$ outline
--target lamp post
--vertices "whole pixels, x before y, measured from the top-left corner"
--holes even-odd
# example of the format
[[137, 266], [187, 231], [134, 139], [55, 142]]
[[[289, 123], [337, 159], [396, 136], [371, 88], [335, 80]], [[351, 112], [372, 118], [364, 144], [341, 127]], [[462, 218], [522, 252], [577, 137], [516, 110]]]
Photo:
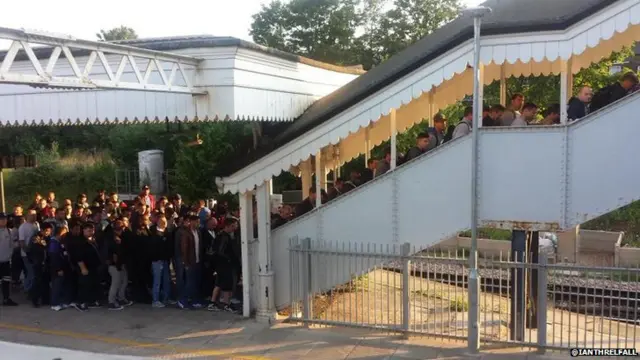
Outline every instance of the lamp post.
[[477, 246], [478, 206], [477, 202], [478, 172], [477, 164], [478, 146], [478, 125], [482, 111], [482, 104], [479, 96], [481, 83], [480, 64], [480, 31], [482, 18], [492, 10], [487, 7], [481, 6], [463, 10], [462, 15], [473, 17], [474, 23], [474, 63], [473, 67], [474, 75], [473, 102], [472, 141], [472, 172], [471, 177], [472, 181], [471, 196], [471, 248], [469, 261], [468, 290], [469, 302], [468, 347], [470, 352], [477, 352], [480, 346], [479, 329], [479, 300], [480, 282], [477, 265]]

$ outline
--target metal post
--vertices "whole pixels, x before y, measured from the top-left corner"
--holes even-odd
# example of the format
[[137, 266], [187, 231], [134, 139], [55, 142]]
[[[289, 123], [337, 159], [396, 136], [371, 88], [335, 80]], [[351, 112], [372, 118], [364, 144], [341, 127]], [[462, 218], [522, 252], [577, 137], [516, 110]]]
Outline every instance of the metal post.
[[410, 275], [411, 271], [409, 258], [411, 250], [410, 251], [411, 247], [409, 243], [404, 243], [401, 248], [402, 252], [403, 259], [402, 280], [402, 306], [403, 312], [402, 325], [402, 329], [406, 335], [408, 333], [410, 325]]
[[311, 242], [310, 238], [306, 238], [302, 240], [302, 276], [303, 316], [303, 320], [307, 324], [309, 323], [305, 321], [311, 320], [312, 314], [312, 303], [311, 299], [312, 295], [312, 290], [311, 286], [312, 282], [311, 273], [312, 275], [311, 250]]
[[239, 195], [240, 205], [240, 226], [241, 242], [242, 274], [243, 298], [243, 317], [250, 317], [251, 307], [251, 300], [250, 291], [257, 291], [257, 289], [251, 289], [251, 280], [249, 250], [249, 244], [253, 239], [253, 197], [251, 191], [247, 191]]
[[370, 125], [368, 125], [365, 129], [365, 146], [364, 144], [365, 150], [365, 167], [369, 166], [368, 165], [368, 162], [371, 157], [370, 135]]
[[567, 88], [568, 82], [568, 78], [567, 63], [564, 61], [561, 62], [560, 85], [560, 124], [566, 124], [568, 120], [567, 107], [567, 98], [570, 90]]
[[486, 7], [479, 7], [466, 10], [473, 16], [474, 22], [474, 77], [473, 100], [472, 144], [471, 195], [471, 248], [469, 260], [469, 274], [468, 278], [469, 286], [469, 316], [468, 345], [469, 351], [474, 353], [478, 351], [480, 346], [478, 310], [479, 312], [479, 287], [480, 281], [477, 266], [477, 234], [478, 216], [477, 212], [478, 208], [477, 196], [478, 176], [478, 130], [479, 118], [482, 112], [482, 105], [480, 97], [481, 76], [480, 63], [480, 40], [481, 18], [492, 10]]
[[[527, 328], [532, 329], [538, 328], [538, 323], [536, 314], [538, 310], [537, 306], [538, 304], [537, 299], [540, 294], [538, 290], [539, 270], [533, 268], [529, 268], [527, 276], [527, 286], [529, 297], [529, 302], [532, 306], [527, 310]], [[539, 260], [539, 231], [532, 231], [529, 235], [527, 254], [529, 254], [528, 262], [532, 264], [538, 264]]]
[[390, 115], [390, 145], [391, 151], [390, 170], [395, 170], [397, 163], [397, 132], [396, 113], [396, 109], [391, 109]]
[[316, 205], [315, 203], [316, 208], [320, 208], [322, 199], [322, 178], [324, 175], [322, 169], [322, 152], [320, 149], [315, 156], [315, 178], [316, 200]]
[[503, 63], [500, 67], [500, 103], [501, 105], [506, 107], [507, 103], [507, 81], [506, 77], [505, 64]]
[[260, 288], [258, 293], [259, 305], [257, 313], [258, 318], [269, 321], [273, 320], [275, 313], [275, 288], [274, 275], [271, 262], [271, 247], [270, 204], [271, 193], [269, 183], [273, 180], [268, 180], [257, 187], [256, 200], [258, 223], [258, 236], [259, 240], [258, 247], [258, 273]]
[[547, 343], [547, 330], [546, 325], [547, 321], [547, 290], [548, 282], [547, 273], [548, 275], [547, 266], [547, 258], [544, 256], [539, 259], [538, 278], [537, 290], [540, 295], [537, 300], [537, 314], [536, 314], [538, 326], [538, 353], [543, 354], [545, 353], [545, 347]]
[[0, 168], [0, 200], [2, 208], [2, 212], [6, 212], [5, 196], [4, 181], [3, 169]]
[[[510, 276], [511, 280], [510, 285], [510, 305], [511, 309], [510, 328], [510, 339], [517, 341], [524, 341], [525, 327], [525, 303], [525, 272], [523, 267], [512, 267]], [[526, 239], [527, 235], [526, 231], [520, 230], [512, 230], [511, 250], [512, 260], [516, 265], [524, 263], [526, 251]]]

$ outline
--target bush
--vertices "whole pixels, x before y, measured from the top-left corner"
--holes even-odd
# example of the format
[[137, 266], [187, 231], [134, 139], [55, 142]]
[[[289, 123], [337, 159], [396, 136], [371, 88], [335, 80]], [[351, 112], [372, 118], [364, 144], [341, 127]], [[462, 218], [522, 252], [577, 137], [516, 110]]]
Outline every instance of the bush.
[[[498, 229], [490, 228], [478, 228], [478, 238], [497, 240], [511, 240], [511, 230]], [[459, 233], [459, 237], [471, 237], [471, 232], [472, 231], [469, 230]]]
[[34, 168], [11, 170], [5, 170], [5, 192], [7, 211], [10, 211], [11, 207], [17, 203], [30, 204], [36, 191], [45, 196], [47, 192], [54, 191], [58, 199], [69, 198], [75, 200], [78, 195], [84, 191], [91, 199], [93, 194], [100, 188], [109, 189], [115, 189], [115, 176], [116, 166], [109, 156], [104, 154], [95, 154], [74, 152], [62, 158], [57, 155], [56, 148], [48, 151], [43, 151], [38, 156], [39, 166]]

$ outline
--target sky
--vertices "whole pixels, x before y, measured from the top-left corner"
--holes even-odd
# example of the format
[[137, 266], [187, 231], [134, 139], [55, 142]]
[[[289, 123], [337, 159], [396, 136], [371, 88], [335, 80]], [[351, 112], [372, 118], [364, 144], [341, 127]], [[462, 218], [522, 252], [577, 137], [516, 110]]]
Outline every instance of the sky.
[[[191, 35], [200, 35], [231, 36], [251, 41], [249, 30], [252, 15], [258, 12], [262, 5], [270, 0], [182, 0], [178, 1], [124, 0], [90, 1], [84, 0], [4, 0], [0, 14], [0, 26], [18, 29], [42, 30], [55, 33], [69, 35], [82, 39], [96, 40], [95, 34], [101, 29], [109, 29], [123, 25], [134, 28], [140, 38]], [[485, 0], [462, 0], [466, 6], [475, 6]], [[6, 48], [5, 43], [0, 43], [0, 48]]]

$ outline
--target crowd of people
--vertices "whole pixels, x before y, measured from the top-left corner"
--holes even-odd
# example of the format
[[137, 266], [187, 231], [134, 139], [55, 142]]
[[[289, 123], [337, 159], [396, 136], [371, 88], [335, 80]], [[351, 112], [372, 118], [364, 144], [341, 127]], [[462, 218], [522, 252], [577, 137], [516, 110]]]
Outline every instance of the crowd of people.
[[[548, 105], [540, 120], [538, 114], [539, 106], [530, 102], [525, 102], [524, 94], [516, 93], [510, 97], [510, 103], [506, 107], [499, 104], [483, 107], [482, 127], [548, 125], [560, 124], [561, 106], [557, 103]], [[640, 90], [638, 76], [631, 71], [622, 75], [620, 80], [595, 92], [588, 86], [582, 86], [577, 95], [571, 98], [566, 106], [568, 121], [574, 121], [621, 99], [630, 94]], [[433, 117], [433, 126], [417, 136], [416, 144], [404, 154], [398, 154], [396, 165], [400, 165], [432, 150], [451, 140], [470, 134], [473, 128], [473, 110], [470, 106], [464, 110], [463, 118], [455, 125], [447, 125], [447, 120], [440, 112]], [[369, 159], [364, 169], [351, 171], [348, 178], [337, 179], [326, 192], [322, 191], [321, 196], [324, 203], [352, 190], [372, 179], [382, 175], [389, 171], [391, 167], [391, 149], [387, 146], [381, 159]], [[289, 206], [283, 206], [272, 223], [273, 228], [280, 226], [297, 216], [305, 214], [313, 209], [316, 203], [316, 187], [310, 187], [308, 196], [294, 209]]]
[[208, 310], [236, 312], [241, 309], [241, 276], [240, 237], [237, 213], [229, 212], [227, 204], [217, 204], [211, 209], [202, 201], [191, 207], [184, 204], [180, 195], [155, 199], [148, 186], [144, 186], [139, 196], [133, 202], [121, 202], [116, 193], [107, 194], [102, 189], [91, 202], [84, 193], [75, 202], [69, 199], [59, 202], [51, 191], [46, 198], [36, 194], [33, 204], [25, 206], [17, 204], [11, 214], [0, 213], [0, 274], [3, 306], [18, 306], [11, 296], [12, 284], [14, 288], [22, 286], [33, 306], [38, 307], [46, 305], [56, 312], [71, 307], [83, 312], [106, 305], [109, 310], [120, 310], [135, 303], [151, 304], [154, 309], [174, 305], [182, 309], [207, 307]]

